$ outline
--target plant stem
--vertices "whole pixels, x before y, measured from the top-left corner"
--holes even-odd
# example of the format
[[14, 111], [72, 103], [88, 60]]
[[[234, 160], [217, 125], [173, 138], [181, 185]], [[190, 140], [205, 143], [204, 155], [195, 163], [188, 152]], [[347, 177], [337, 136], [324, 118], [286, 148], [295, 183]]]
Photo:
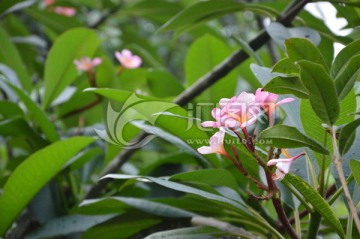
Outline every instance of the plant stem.
[[317, 237], [318, 231], [320, 225], [321, 219], [321, 215], [317, 212], [315, 212], [311, 214], [309, 225], [308, 231], [306, 237], [306, 239], [312, 239]]
[[360, 235], [360, 221], [350, 193], [347, 185], [342, 165], [342, 160], [337, 144], [336, 134], [336, 130], [332, 126], [330, 130], [331, 132], [331, 136], [333, 148], [333, 161], [336, 167], [337, 173], [338, 171], [338, 176], [342, 186], [348, 205], [349, 208], [354, 220], [356, 226], [359, 233]]

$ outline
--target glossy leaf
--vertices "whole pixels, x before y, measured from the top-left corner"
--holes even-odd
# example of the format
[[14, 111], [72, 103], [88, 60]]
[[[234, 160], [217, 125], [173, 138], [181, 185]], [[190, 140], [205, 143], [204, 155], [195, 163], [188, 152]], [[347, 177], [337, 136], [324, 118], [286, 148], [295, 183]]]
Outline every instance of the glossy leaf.
[[301, 179], [291, 174], [287, 174], [287, 175], [284, 180], [285, 180], [292, 184], [304, 197], [316, 210], [336, 231], [340, 238], [345, 239], [345, 234], [343, 230], [342, 226], [338, 218], [324, 198], [319, 195], [311, 186]]
[[360, 80], [360, 54], [353, 56], [346, 64], [346, 65], [342, 67], [340, 73], [339, 71], [335, 79], [335, 85], [339, 99], [340, 100], [342, 100], [353, 88], [355, 84], [355, 82]]
[[265, 85], [263, 89], [270, 92], [278, 94], [292, 94], [300, 98], [308, 98], [308, 91], [302, 83], [299, 77], [284, 77], [278, 76], [273, 79]]
[[44, 87], [45, 89], [43, 101], [43, 106], [46, 108], [52, 101], [56, 99], [65, 88], [75, 80], [78, 75], [76, 68], [73, 61], [84, 56], [92, 57], [97, 49], [100, 43], [95, 31], [83, 28], [76, 28], [66, 32], [58, 38], [52, 47], [49, 53], [45, 64], [44, 81]]
[[339, 150], [342, 155], [343, 155], [349, 150], [353, 143], [355, 139], [356, 131], [357, 128], [360, 124], [360, 119], [356, 119], [356, 120], [346, 125], [341, 129], [339, 137]]
[[309, 61], [300, 61], [299, 63], [301, 70], [301, 80], [309, 92], [309, 99], [312, 107], [314, 111], [321, 120], [325, 123], [329, 125], [333, 125], [339, 117], [339, 104], [338, 97], [336, 91], [334, 82], [326, 72], [323, 66]]
[[276, 125], [261, 132], [259, 136], [260, 140], [264, 140], [266, 144], [274, 146], [280, 148], [291, 148], [308, 147], [320, 153], [329, 154], [328, 150], [325, 148], [318, 142], [310, 138], [303, 134], [297, 129], [294, 127], [283, 125]]
[[1, 44], [0, 53], [0, 62], [14, 70], [18, 79], [25, 91], [30, 91], [31, 86], [31, 82], [28, 73], [17, 49], [13, 44], [10, 39], [10, 38], [3, 28], [1, 28], [0, 31], [0, 40]]
[[322, 65], [326, 71], [328, 71], [328, 67], [321, 53], [317, 47], [310, 41], [306, 39], [300, 38], [290, 38], [285, 41], [286, 50], [289, 58], [290, 59], [294, 62], [305, 60]]
[[360, 172], [360, 161], [356, 160], [350, 160], [350, 167], [353, 174], [358, 187], [360, 187], [360, 174], [357, 172]]
[[43, 149], [38, 151], [33, 154], [17, 167], [8, 180], [3, 188], [3, 192], [0, 198], [0, 211], [2, 212], [2, 216], [0, 219], [0, 235], [3, 236], [20, 213], [41, 188], [53, 177], [57, 174], [68, 160], [86, 146], [93, 142], [94, 138], [82, 137], [73, 137], [73, 138], [57, 142], [48, 146]]

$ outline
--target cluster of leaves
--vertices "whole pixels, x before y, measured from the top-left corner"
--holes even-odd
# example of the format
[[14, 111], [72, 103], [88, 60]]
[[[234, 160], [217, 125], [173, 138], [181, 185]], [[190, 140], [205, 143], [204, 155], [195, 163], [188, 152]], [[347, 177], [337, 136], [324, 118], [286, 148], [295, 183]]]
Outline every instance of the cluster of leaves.
[[[260, 132], [259, 139], [269, 144], [256, 147], [256, 152], [264, 161], [269, 156], [265, 150], [289, 148], [291, 155], [306, 150], [306, 159], [294, 162], [288, 175], [277, 186], [286, 218], [298, 237], [314, 238], [319, 234], [334, 238], [356, 238], [358, 222], [353, 223], [351, 210], [360, 200], [360, 178], [355, 172], [360, 170], [360, 135], [356, 133], [360, 123], [357, 99], [360, 75], [360, 48], [359, 33], [360, 5], [354, 1], [333, 5], [353, 30], [348, 36], [338, 36], [331, 32], [323, 22], [302, 9], [308, 1], [297, 1], [287, 6], [288, 1], [254, 2], [227, 0], [194, 1], [144, 0], [131, 1], [113, 0], [96, 1], [74, 0], [56, 0], [53, 5], [76, 9], [76, 15], [66, 17], [48, 9], [41, 0], [3, 0], [0, 4], [0, 167], [0, 237], [11, 238], [164, 238], [285, 238], [284, 231], [292, 230], [280, 223], [270, 201], [252, 200], [249, 193], [261, 195], [263, 191], [238, 172], [230, 161], [215, 155], [200, 155], [195, 149], [207, 144], [211, 132], [201, 128], [199, 120], [210, 120], [210, 111], [221, 98], [228, 98], [241, 92], [261, 87], [270, 92], [296, 98], [291, 104], [285, 105], [277, 111], [276, 125]], [[235, 146], [246, 173], [265, 183], [264, 173], [252, 155], [239, 144]], [[126, 48], [141, 56], [144, 65], [136, 69], [121, 69], [113, 53]], [[83, 57], [101, 58], [102, 62], [95, 68], [92, 76], [77, 71], [74, 61]], [[141, 147], [125, 147], [136, 138], [149, 141]], [[334, 58], [334, 43], [341, 43], [346, 47]], [[265, 17], [274, 22], [262, 29]], [[343, 190], [351, 197], [351, 202], [341, 197]], [[259, 31], [259, 36], [247, 43]], [[256, 130], [265, 128], [259, 123]]]

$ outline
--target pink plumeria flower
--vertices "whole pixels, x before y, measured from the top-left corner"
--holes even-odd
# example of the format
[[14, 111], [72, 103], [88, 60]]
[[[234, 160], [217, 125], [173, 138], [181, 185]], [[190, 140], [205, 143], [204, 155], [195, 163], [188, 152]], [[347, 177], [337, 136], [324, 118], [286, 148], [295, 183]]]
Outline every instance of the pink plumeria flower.
[[209, 154], [216, 153], [224, 155], [228, 155], [227, 154], [224, 148], [223, 143], [225, 135], [225, 131], [221, 129], [220, 130], [220, 131], [214, 134], [210, 139], [210, 146], [203, 146], [197, 149], [197, 151], [201, 154]]
[[102, 63], [102, 59], [97, 57], [97, 58], [92, 59], [88, 57], [83, 57], [79, 60], [74, 60], [74, 63], [79, 71], [90, 72], [94, 69], [93, 68]]
[[283, 149], [282, 152], [287, 158], [274, 159], [270, 160], [267, 162], [267, 166], [274, 166], [274, 164], [277, 168], [275, 174], [271, 176], [273, 180], [282, 180], [289, 171], [291, 164], [294, 161], [298, 158], [304, 155], [305, 155], [305, 153], [301, 153], [293, 157], [290, 156], [287, 150]]
[[117, 51], [116, 53], [115, 51], [115, 56], [120, 63], [124, 68], [134, 69], [140, 67], [141, 63], [142, 65], [142, 60], [139, 56], [135, 55], [133, 55], [131, 51], [127, 49], [123, 49], [121, 52], [121, 53]]
[[45, 6], [49, 6], [55, 3], [55, 0], [45, 0], [43, 1]]
[[214, 108], [212, 111], [212, 115], [216, 121], [206, 121], [202, 123], [202, 127], [211, 127], [216, 128], [220, 127], [235, 128], [239, 127], [244, 128], [255, 123], [260, 109], [259, 105], [255, 102], [255, 95], [250, 93], [243, 92], [237, 97], [235, 96], [230, 99], [225, 98], [220, 100], [219, 104], [220, 108]]
[[57, 6], [59, 7], [55, 7], [51, 10], [54, 12], [60, 15], [66, 16], [67, 17], [71, 17], [75, 15], [76, 13], [76, 9], [71, 7], [65, 7]]
[[269, 125], [273, 127], [274, 121], [273, 117], [276, 107], [277, 107], [283, 104], [291, 102], [295, 99], [293, 98], [286, 98], [278, 102], [276, 102], [279, 96], [280, 95], [275, 94], [265, 91], [261, 88], [257, 88], [255, 95], [256, 101], [268, 114], [269, 120]]

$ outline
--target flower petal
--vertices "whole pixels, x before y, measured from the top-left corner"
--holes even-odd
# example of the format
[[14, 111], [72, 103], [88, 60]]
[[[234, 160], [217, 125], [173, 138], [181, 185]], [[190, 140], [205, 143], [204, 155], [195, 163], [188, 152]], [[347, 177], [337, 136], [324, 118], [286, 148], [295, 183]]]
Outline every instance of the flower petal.
[[207, 154], [216, 153], [210, 148], [212, 147], [207, 146], [203, 146], [197, 149], [197, 151], [201, 154]]

